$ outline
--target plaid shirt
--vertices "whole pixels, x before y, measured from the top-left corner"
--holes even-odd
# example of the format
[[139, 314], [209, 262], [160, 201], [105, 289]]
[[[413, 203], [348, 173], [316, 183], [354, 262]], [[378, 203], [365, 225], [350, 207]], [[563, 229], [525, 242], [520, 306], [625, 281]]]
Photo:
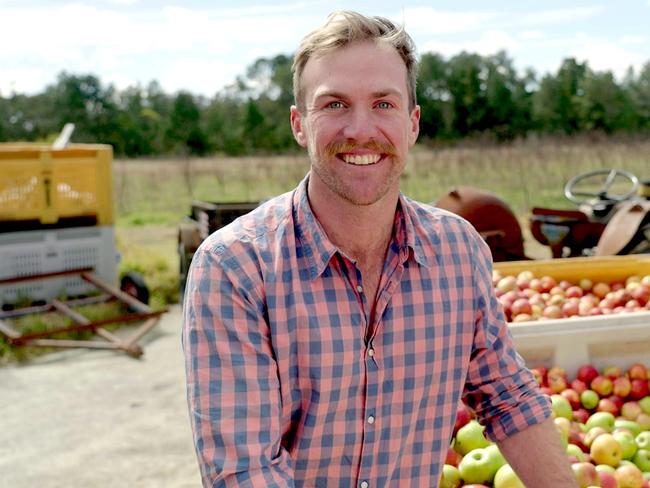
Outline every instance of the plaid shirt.
[[204, 487], [437, 487], [460, 399], [476, 410], [489, 438], [499, 440], [550, 416], [549, 399], [540, 393], [533, 378], [513, 348], [511, 337], [492, 289], [490, 251], [469, 223], [454, 215], [401, 196], [376, 300], [376, 323], [368, 324], [368, 305], [358, 267], [330, 242], [309, 207], [305, 179], [296, 190], [274, 199], [207, 238], [193, 258], [185, 300], [183, 341], [186, 355], [187, 389], [190, 414]]

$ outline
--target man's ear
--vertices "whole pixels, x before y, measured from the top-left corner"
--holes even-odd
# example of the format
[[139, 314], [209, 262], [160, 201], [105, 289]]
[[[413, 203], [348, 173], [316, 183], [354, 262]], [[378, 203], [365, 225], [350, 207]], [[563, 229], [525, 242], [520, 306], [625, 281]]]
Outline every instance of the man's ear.
[[409, 147], [413, 147], [416, 141], [419, 134], [419, 124], [421, 112], [420, 106], [417, 104], [411, 112], [410, 117], [410, 121], [411, 125], [409, 133]]
[[298, 144], [303, 147], [307, 147], [307, 140], [306, 135], [304, 132], [302, 118], [298, 108], [294, 104], [290, 109], [290, 119], [293, 135]]

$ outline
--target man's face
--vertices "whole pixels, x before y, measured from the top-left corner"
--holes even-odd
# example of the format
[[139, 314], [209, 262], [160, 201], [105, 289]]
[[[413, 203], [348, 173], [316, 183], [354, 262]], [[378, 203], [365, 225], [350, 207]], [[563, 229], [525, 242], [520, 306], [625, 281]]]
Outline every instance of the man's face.
[[312, 167], [309, 192], [316, 191], [327, 198], [342, 199], [355, 205], [370, 205], [383, 199], [396, 196], [399, 190], [399, 177], [405, 167], [408, 150], [414, 145], [418, 135], [420, 111], [419, 107], [409, 108], [406, 67], [400, 56], [391, 46], [370, 41], [353, 44], [319, 57], [309, 59], [304, 68], [302, 79], [305, 107], [302, 111], [292, 106], [291, 113], [292, 129], [297, 142], [308, 149]]

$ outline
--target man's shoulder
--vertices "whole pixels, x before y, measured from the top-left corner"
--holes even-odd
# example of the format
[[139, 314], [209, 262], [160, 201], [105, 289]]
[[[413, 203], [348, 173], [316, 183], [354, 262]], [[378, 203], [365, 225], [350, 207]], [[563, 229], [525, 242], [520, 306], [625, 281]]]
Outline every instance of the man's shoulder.
[[473, 229], [473, 226], [464, 218], [450, 211], [433, 206], [435, 205], [419, 202], [404, 196], [403, 202], [406, 210], [415, 226], [420, 226], [430, 227], [445, 231], [451, 227], [468, 228]]
[[292, 203], [294, 191], [291, 191], [265, 201], [252, 211], [236, 219], [227, 225], [215, 231], [204, 240], [199, 249], [221, 255], [230, 250], [252, 247], [263, 247], [273, 236], [282, 231], [292, 220]]

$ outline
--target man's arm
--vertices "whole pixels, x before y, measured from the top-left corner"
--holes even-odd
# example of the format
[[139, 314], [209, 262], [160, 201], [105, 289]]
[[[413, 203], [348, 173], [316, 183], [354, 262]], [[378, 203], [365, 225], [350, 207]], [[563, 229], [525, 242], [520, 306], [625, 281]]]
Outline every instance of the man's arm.
[[[281, 445], [281, 413], [280, 390], [276, 364], [270, 342], [270, 331], [264, 316], [264, 305], [260, 287], [255, 285], [256, 265], [246, 253], [234, 255], [220, 247], [218, 251], [202, 248], [194, 255], [189, 277], [184, 308], [183, 343], [186, 366], [188, 403], [195, 444], [204, 487], [265, 487], [284, 488], [293, 487], [293, 469], [289, 454]], [[227, 260], [219, 252], [228, 252]]]
[[552, 419], [548, 418], [541, 423], [533, 425], [498, 442], [499, 449], [527, 488], [578, 488], [577, 481], [571, 469], [566, 453], [562, 446], [560, 438]]
[[498, 443], [500, 449], [513, 468], [528, 488], [573, 488], [578, 486], [551, 416], [550, 401], [540, 390], [532, 374], [526, 367], [521, 357], [516, 353], [509, 329], [494, 293], [491, 277], [492, 265], [489, 250], [483, 241], [477, 241], [477, 253], [475, 257], [475, 294], [477, 315], [474, 334], [474, 347], [468, 371], [464, 399], [476, 412], [479, 419], [486, 427], [485, 435]]

